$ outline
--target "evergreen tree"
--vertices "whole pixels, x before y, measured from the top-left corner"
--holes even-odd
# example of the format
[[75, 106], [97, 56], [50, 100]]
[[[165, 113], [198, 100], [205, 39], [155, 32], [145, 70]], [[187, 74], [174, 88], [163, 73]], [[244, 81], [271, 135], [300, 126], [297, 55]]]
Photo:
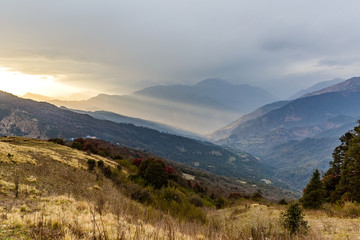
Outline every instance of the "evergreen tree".
[[285, 229], [289, 231], [291, 236], [298, 233], [302, 231], [306, 233], [306, 232], [308, 228], [307, 221], [304, 220], [304, 214], [299, 206], [299, 203], [295, 202], [291, 202], [289, 206], [286, 211], [282, 213], [281, 218], [281, 222]]
[[317, 168], [313, 173], [313, 174], [309, 182], [304, 190], [303, 196], [300, 200], [301, 204], [306, 208], [316, 209], [320, 208], [320, 207], [324, 201], [324, 193], [325, 195], [323, 183], [320, 178], [320, 173]]
[[330, 162], [330, 168], [326, 173], [323, 179], [324, 180], [325, 198], [329, 201], [334, 202], [340, 198], [339, 193], [335, 192], [336, 188], [340, 182], [341, 176], [341, 171], [344, 160], [345, 155], [349, 147], [350, 141], [354, 138], [355, 134], [355, 132], [354, 131], [350, 131], [346, 133], [341, 137], [340, 138], [341, 144], [334, 149], [333, 154], [333, 161]]
[[360, 136], [356, 136], [351, 140], [347, 151], [346, 152], [341, 170], [341, 178], [333, 195], [340, 196], [342, 198], [337, 200], [354, 201], [360, 202]]
[[[346, 133], [340, 138], [341, 144], [337, 147], [335, 149], [333, 153], [333, 160], [330, 164], [330, 169], [326, 173], [323, 179], [324, 180], [325, 194], [326, 200], [331, 202], [342, 201], [360, 201], [360, 129], [360, 125], [359, 125], [352, 130]], [[360, 124], [360, 120], [358, 123]]]

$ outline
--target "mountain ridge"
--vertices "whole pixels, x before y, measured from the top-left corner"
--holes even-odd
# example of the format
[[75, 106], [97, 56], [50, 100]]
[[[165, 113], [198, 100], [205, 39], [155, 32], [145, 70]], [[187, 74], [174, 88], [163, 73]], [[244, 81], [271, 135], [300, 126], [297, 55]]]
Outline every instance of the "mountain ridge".
[[[218, 138], [216, 142], [228, 147], [243, 149], [250, 153], [260, 157], [271, 166], [275, 168], [275, 175], [284, 180], [289, 182], [299, 190], [304, 187], [311, 172], [316, 168], [323, 170], [328, 167], [326, 163], [331, 160], [331, 154], [334, 147], [339, 143], [337, 139], [346, 131], [352, 128], [356, 123], [360, 116], [360, 78], [355, 77], [313, 93], [294, 100], [287, 103], [282, 107], [275, 109], [257, 117], [244, 122], [239, 119], [239, 124], [232, 127], [232, 131], [222, 138]], [[292, 176], [287, 175], [288, 172], [293, 172]], [[309, 154], [313, 155], [314, 159], [308, 157]], [[290, 160], [289, 156], [299, 161]], [[321, 144], [315, 144], [318, 140]], [[311, 146], [319, 146], [315, 149]]]
[[[10, 136], [22, 136], [43, 139], [60, 137], [58, 138], [68, 139], [89, 136], [93, 136], [124, 146], [145, 150], [153, 153], [159, 156], [176, 162], [185, 163], [191, 166], [203, 169], [216, 174], [232, 177], [241, 177], [247, 179], [256, 179], [269, 178], [271, 170], [259, 160], [247, 153], [242, 151], [234, 152], [208, 142], [204, 142], [170, 134], [161, 133], [158, 131], [142, 127], [137, 127], [131, 124], [126, 124], [116, 123], [109, 121], [96, 119], [88, 115], [77, 113], [63, 109], [57, 107], [48, 103], [40, 102], [36, 102], [32, 100], [22, 99], [10, 94], [4, 92], [0, 92], [0, 134]], [[276, 182], [276, 180], [270, 178], [270, 180]]]
[[173, 126], [202, 135], [207, 134], [233, 121], [243, 114], [251, 111], [257, 107], [275, 100], [275, 97], [263, 89], [245, 84], [239, 85], [232, 84], [222, 79], [216, 78], [212, 78], [201, 81], [194, 85], [181, 85], [181, 84], [166, 86], [161, 85], [149, 87], [128, 95], [118, 95], [100, 94], [87, 100], [81, 101], [66, 101], [54, 100], [49, 102], [58, 106], [63, 106], [72, 109], [76, 109], [86, 111], [108, 111], [127, 116], [136, 118], [140, 118]]

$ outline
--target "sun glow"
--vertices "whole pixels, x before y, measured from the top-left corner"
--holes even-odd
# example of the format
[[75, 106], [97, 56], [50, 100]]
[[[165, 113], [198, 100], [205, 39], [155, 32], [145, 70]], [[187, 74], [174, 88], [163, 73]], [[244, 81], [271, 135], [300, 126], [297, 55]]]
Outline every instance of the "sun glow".
[[40, 94], [48, 96], [54, 96], [63, 93], [74, 92], [78, 90], [55, 81], [59, 78], [49, 75], [35, 75], [27, 74], [12, 70], [13, 69], [0, 67], [0, 90], [14, 94], [20, 96], [24, 95], [28, 92]]

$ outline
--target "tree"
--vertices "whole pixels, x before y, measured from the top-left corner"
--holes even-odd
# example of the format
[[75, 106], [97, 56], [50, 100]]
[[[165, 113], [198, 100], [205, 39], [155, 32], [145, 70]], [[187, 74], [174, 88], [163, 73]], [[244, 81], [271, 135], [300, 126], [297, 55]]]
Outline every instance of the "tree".
[[149, 184], [153, 186], [155, 187], [153, 188], [159, 189], [164, 186], [166, 186], [168, 182], [167, 177], [165, 170], [166, 165], [164, 161], [159, 159], [148, 159], [143, 161], [142, 161], [139, 168], [140, 176], [144, 178], [147, 182]]
[[342, 197], [340, 195], [339, 197], [339, 192], [335, 192], [336, 188], [340, 182], [341, 176], [341, 171], [344, 160], [345, 155], [349, 147], [350, 141], [355, 137], [355, 133], [353, 129], [352, 131], [349, 131], [339, 138], [341, 142], [341, 144], [335, 148], [332, 155], [334, 160], [330, 162], [330, 167], [323, 177], [325, 196], [326, 200], [329, 201], [334, 202], [340, 198]]
[[360, 201], [360, 191], [357, 189], [360, 189], [360, 121], [358, 121], [359, 125], [352, 130], [347, 132], [340, 138], [341, 144], [337, 147], [335, 149], [333, 153], [333, 160], [330, 164], [330, 169], [326, 173], [323, 179], [325, 187], [325, 196], [327, 200], [332, 202], [341, 201]]
[[289, 206], [286, 211], [282, 213], [281, 218], [281, 222], [284, 228], [288, 230], [292, 236], [293, 235], [298, 233], [298, 232], [302, 231], [306, 232], [308, 228], [307, 223], [304, 219], [304, 215], [300, 207], [299, 208], [299, 203], [295, 202], [291, 202]]
[[335, 190], [334, 195], [341, 196], [342, 200], [351, 201], [355, 201], [360, 202], [360, 190], [359, 192], [360, 186], [360, 136], [355, 136], [350, 142], [348, 149], [345, 154], [343, 164], [341, 170], [341, 178]]
[[309, 182], [304, 190], [303, 196], [300, 200], [301, 204], [306, 208], [316, 209], [320, 208], [320, 207], [324, 201], [325, 192], [324, 191], [324, 187], [322, 182], [320, 178], [320, 173], [317, 168], [313, 173], [313, 174]]

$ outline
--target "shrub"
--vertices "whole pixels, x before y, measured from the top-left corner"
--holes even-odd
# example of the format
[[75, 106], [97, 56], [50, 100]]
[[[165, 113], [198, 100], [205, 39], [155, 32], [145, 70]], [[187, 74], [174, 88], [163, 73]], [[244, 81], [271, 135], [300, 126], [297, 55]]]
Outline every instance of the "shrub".
[[243, 196], [238, 192], [233, 192], [235, 193], [231, 193], [229, 196], [229, 199], [236, 200], [241, 198]]
[[150, 204], [153, 200], [151, 193], [146, 189], [139, 189], [131, 194], [131, 197], [132, 199], [141, 203]]
[[52, 142], [57, 144], [64, 145], [65, 145], [65, 141], [64, 143], [63, 139], [59, 138], [52, 138], [47, 141]]
[[222, 208], [225, 204], [225, 199], [222, 197], [218, 197], [220, 198], [216, 199], [215, 204], [216, 208], [218, 209]]
[[164, 189], [162, 193], [162, 197], [167, 201], [174, 201], [180, 204], [182, 201], [182, 200], [180, 196], [176, 191], [176, 190], [169, 188], [165, 189]]
[[143, 160], [142, 158], [137, 158], [133, 160], [133, 164], [137, 166], [137, 167], [141, 167], [140, 166]]
[[291, 236], [292, 235], [296, 234], [299, 232], [306, 232], [308, 228], [307, 223], [304, 219], [304, 215], [301, 208], [299, 207], [299, 203], [295, 202], [294, 202], [289, 205], [289, 206], [286, 211], [282, 213], [281, 217], [281, 221], [284, 228], [289, 231]]
[[101, 160], [97, 162], [97, 164], [99, 168], [103, 168], [104, 167], [104, 163], [103, 160]]
[[76, 139], [72, 142], [71, 147], [79, 150], [82, 150], [84, 145], [86, 141], [84, 139], [80, 138]]
[[352, 218], [356, 218], [360, 217], [360, 204], [359, 204], [355, 202], [345, 202], [345, 204], [343, 206], [341, 211], [343, 216]]
[[278, 204], [282, 205], [286, 205], [289, 203], [285, 200], [287, 199], [282, 198], [284, 199], [280, 199], [278, 203]]
[[87, 162], [88, 166], [88, 170], [91, 171], [95, 168], [96, 164], [96, 161], [92, 159], [89, 159]]
[[157, 159], [149, 159], [142, 161], [139, 169], [140, 171], [140, 176], [141, 176], [146, 180], [148, 184], [152, 185], [155, 189], [159, 189], [162, 187], [167, 185], [168, 181], [167, 182], [167, 177], [165, 171], [165, 163], [163, 160]]
[[103, 167], [102, 169], [105, 177], [110, 178], [112, 174], [112, 171], [110, 166], [105, 166], [107, 167]]
[[195, 183], [193, 188], [195, 192], [200, 193], [206, 194], [204, 193], [206, 193], [206, 189], [205, 189], [201, 186], [200, 185], [197, 181], [196, 183]]
[[197, 197], [191, 197], [189, 200], [190, 203], [197, 207], [203, 207], [204, 205], [203, 200]]
[[117, 166], [117, 168], [120, 172], [123, 168], [119, 163]]
[[175, 169], [170, 166], [166, 166], [165, 168], [165, 172], [168, 179], [171, 180], [177, 181], [179, 177]]
[[263, 197], [260, 191], [258, 191], [254, 193], [251, 197], [252, 200], [258, 201], [262, 199]]

